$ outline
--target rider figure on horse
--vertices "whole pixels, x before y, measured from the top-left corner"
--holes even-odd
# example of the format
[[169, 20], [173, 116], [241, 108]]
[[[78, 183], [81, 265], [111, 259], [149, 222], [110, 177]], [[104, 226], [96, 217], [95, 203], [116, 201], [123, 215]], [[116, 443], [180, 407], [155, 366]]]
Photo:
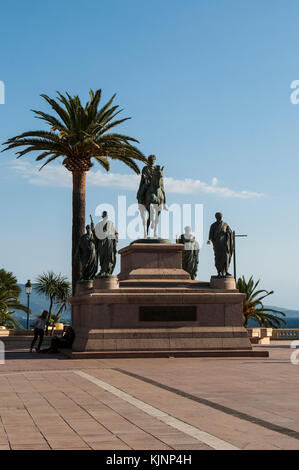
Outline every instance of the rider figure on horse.
[[[143, 166], [140, 183], [137, 195], [138, 204], [140, 204], [145, 205], [145, 201], [146, 191], [150, 188], [152, 179], [155, 171], [156, 171], [157, 167], [155, 164], [156, 156], [154, 155], [149, 155], [148, 159], [148, 163], [144, 168]], [[164, 195], [164, 209], [166, 209], [167, 210], [165, 193], [164, 189], [163, 180], [161, 180], [161, 189]]]

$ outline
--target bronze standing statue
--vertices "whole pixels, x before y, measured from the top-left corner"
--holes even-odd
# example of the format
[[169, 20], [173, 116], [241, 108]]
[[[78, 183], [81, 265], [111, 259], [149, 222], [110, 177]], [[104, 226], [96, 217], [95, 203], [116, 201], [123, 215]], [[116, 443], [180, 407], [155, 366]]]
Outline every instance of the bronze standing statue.
[[[165, 168], [154, 164], [156, 159], [156, 155], [150, 155], [148, 158], [148, 163], [142, 170], [141, 179], [137, 195], [138, 202], [144, 230], [144, 238], [147, 238], [150, 224], [154, 232], [154, 237], [157, 237], [157, 228], [159, 216], [162, 209], [168, 210], [166, 204], [166, 200], [163, 179], [163, 169]], [[148, 213], [148, 217], [146, 221], [146, 211]]]
[[228, 224], [222, 221], [222, 214], [218, 212], [215, 214], [216, 222], [211, 225], [209, 233], [209, 237], [208, 244], [212, 242], [213, 244], [215, 259], [215, 266], [217, 270], [219, 277], [231, 276], [228, 270], [233, 252], [234, 248], [233, 243], [233, 233]]
[[86, 225], [86, 233], [80, 238], [78, 246], [75, 255], [75, 257], [80, 259], [82, 266], [81, 280], [90, 280], [94, 278], [97, 271], [98, 262], [98, 258], [96, 244], [97, 246], [96, 239], [93, 233], [90, 225]]
[[183, 233], [177, 241], [177, 243], [184, 244], [184, 250], [182, 254], [182, 265], [183, 269], [189, 273], [192, 280], [196, 279], [197, 272], [199, 259], [199, 246], [197, 240], [196, 242], [195, 236], [191, 234], [191, 228], [186, 225], [184, 235]]
[[107, 277], [112, 275], [116, 264], [116, 260], [118, 237], [118, 233], [112, 221], [108, 220], [108, 214], [105, 210], [102, 214], [103, 220], [98, 223], [93, 229], [97, 242], [97, 251], [100, 264], [100, 271], [99, 276], [103, 277]]

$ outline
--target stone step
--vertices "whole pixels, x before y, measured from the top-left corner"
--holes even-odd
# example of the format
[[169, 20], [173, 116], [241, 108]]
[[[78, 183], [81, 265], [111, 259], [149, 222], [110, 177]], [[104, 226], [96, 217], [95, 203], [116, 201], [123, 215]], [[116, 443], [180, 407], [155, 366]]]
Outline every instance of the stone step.
[[[33, 336], [25, 336], [21, 337], [15, 336], [7, 336], [5, 337], [1, 337], [0, 339], [4, 344], [6, 350], [13, 349], [26, 349], [30, 348], [31, 343], [33, 339]], [[52, 336], [44, 336], [42, 347], [49, 347], [50, 345]], [[35, 346], [37, 346], [39, 339], [36, 342]]]
[[[151, 292], [151, 288], [156, 293], [158, 288], [160, 291], [161, 289], [170, 288], [176, 289], [176, 291], [186, 291], [190, 292], [190, 289], [195, 290], [195, 289], [201, 292], [211, 292], [210, 283], [206, 282], [197, 281], [191, 280], [181, 280], [173, 279], [175, 280], [161, 279], [157, 280], [145, 279], [134, 279], [130, 280], [119, 281], [119, 286], [121, 289], [138, 288], [135, 292], [139, 292], [140, 287], [147, 292]], [[128, 291], [132, 293], [132, 290]]]
[[135, 351], [131, 350], [125, 351], [126, 350], [118, 351], [87, 351], [79, 352], [68, 350], [61, 350], [60, 352], [64, 355], [73, 359], [96, 358], [100, 359], [117, 358], [156, 358], [179, 357], [253, 357], [269, 357], [269, 352], [265, 350], [252, 350], [247, 350], [148, 350], [141, 350]]

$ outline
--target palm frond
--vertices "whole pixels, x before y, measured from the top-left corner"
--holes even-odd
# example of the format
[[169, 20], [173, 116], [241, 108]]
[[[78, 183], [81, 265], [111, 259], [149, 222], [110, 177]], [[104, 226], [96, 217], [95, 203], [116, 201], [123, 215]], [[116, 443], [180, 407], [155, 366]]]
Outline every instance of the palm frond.
[[110, 169], [110, 165], [108, 159], [106, 157], [100, 156], [102, 157], [92, 157], [107, 171], [111, 170]]
[[64, 109], [53, 99], [44, 94], [41, 94], [41, 98], [42, 96], [50, 105], [59, 116], [67, 127], [69, 127], [70, 123], [70, 117], [66, 110]]
[[237, 287], [241, 293], [245, 293], [246, 297], [243, 303], [244, 326], [247, 327], [250, 318], [256, 321], [261, 326], [278, 328], [282, 323], [285, 324], [287, 323], [280, 317], [274, 314], [285, 315], [283, 312], [273, 309], [264, 307], [263, 303], [263, 299], [273, 294], [273, 290], [269, 291], [262, 289], [256, 290], [260, 280], [254, 282], [252, 275], [247, 282], [243, 276], [237, 280]]

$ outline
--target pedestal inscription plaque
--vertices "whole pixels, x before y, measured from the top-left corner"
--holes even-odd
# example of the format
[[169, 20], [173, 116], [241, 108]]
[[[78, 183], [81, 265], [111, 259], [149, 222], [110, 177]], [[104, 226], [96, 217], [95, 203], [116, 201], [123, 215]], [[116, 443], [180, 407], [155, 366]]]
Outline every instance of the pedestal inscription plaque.
[[176, 321], [174, 322], [181, 321], [183, 322], [188, 321], [196, 321], [196, 306], [164, 306], [139, 306], [139, 321], [159, 321], [163, 322]]

